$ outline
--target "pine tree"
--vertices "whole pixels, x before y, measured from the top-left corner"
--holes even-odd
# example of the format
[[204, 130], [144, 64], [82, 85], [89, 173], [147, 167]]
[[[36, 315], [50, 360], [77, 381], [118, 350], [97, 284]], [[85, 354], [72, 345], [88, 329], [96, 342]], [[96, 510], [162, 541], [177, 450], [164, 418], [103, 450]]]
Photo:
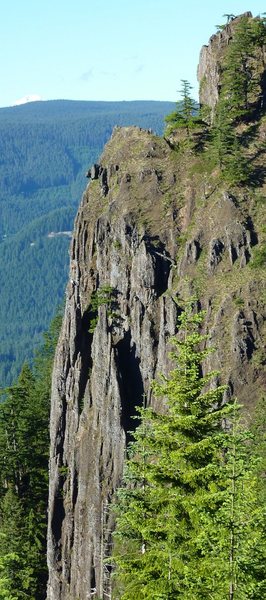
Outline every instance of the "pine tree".
[[187, 137], [189, 138], [192, 131], [195, 126], [199, 122], [199, 118], [196, 116], [197, 108], [194, 101], [190, 95], [192, 87], [187, 80], [181, 80], [182, 86], [180, 91], [181, 99], [181, 107], [179, 101], [177, 104], [177, 110], [170, 114], [165, 118], [166, 123], [168, 124], [166, 130], [166, 135], [168, 135], [177, 129], [183, 128], [186, 132]]
[[246, 156], [241, 143], [241, 138], [237, 128], [239, 121], [249, 119], [257, 111], [263, 109], [264, 96], [263, 92], [265, 71], [264, 56], [266, 37], [266, 26], [265, 19], [243, 17], [235, 28], [233, 39], [230, 41], [223, 65], [221, 76], [221, 86], [219, 100], [216, 107], [214, 124], [212, 132], [213, 145], [224, 180], [228, 183], [235, 185], [248, 183], [252, 172], [252, 164], [249, 156]]
[[255, 49], [252, 24], [248, 17], [243, 17], [237, 27], [232, 41], [229, 45], [225, 63], [222, 81], [222, 95], [227, 98], [228, 104], [233, 118], [240, 117], [246, 114], [249, 108], [251, 96], [257, 85], [254, 75], [254, 71], [252, 64], [252, 60], [254, 57]]
[[252, 437], [251, 450], [253, 455], [258, 458], [257, 481], [258, 479], [258, 497], [260, 500], [261, 504], [266, 504], [266, 398], [264, 395], [257, 404], [251, 426]]
[[10, 568], [10, 564], [17, 559], [17, 556], [10, 552], [3, 557], [0, 557], [0, 598], [3, 600], [18, 600], [18, 597], [13, 595], [11, 592], [12, 583], [11, 579], [9, 575]]
[[263, 573], [265, 539], [263, 535], [263, 510], [257, 503], [255, 463], [251, 459], [249, 442], [250, 434], [239, 428], [239, 405], [235, 402], [226, 405], [222, 403], [224, 387], [213, 388], [211, 382], [215, 373], [202, 374], [202, 363], [210, 351], [201, 348], [206, 338], [197, 331], [203, 315], [194, 315], [188, 309], [181, 315], [179, 337], [173, 340], [174, 350], [171, 355], [176, 367], [169, 376], [153, 386], [155, 395], [163, 400], [164, 411], [158, 414], [150, 408], [140, 409], [141, 424], [136, 429], [125, 471], [124, 486], [118, 491], [117, 520], [114, 555], [116, 587], [122, 600], [151, 599], [213, 600], [259, 598], [266, 588]]
[[[193, 315], [189, 309], [180, 316], [180, 337], [173, 340], [174, 350], [171, 355], [176, 367], [169, 376], [153, 386], [155, 395], [161, 398], [167, 411], [157, 414], [150, 408], [141, 410], [141, 424], [135, 432], [125, 477], [126, 487], [119, 492], [119, 502], [116, 538], [121, 546], [115, 557], [117, 571], [116, 575], [124, 584], [123, 600], [133, 599], [134, 595], [141, 599], [160, 598], [200, 598], [207, 591], [204, 586], [204, 578], [197, 566], [204, 552], [201, 529], [203, 513], [212, 512], [219, 501], [215, 484], [220, 476], [220, 449], [223, 436], [222, 420], [231, 413], [231, 405], [221, 406], [225, 387], [210, 388], [214, 373], [203, 375], [201, 365], [209, 351], [198, 347], [205, 339], [197, 330], [202, 319], [202, 315]], [[135, 485], [128, 485], [132, 478]]]
[[0, 566], [2, 563], [2, 579], [12, 599], [21, 600], [44, 600], [46, 593], [47, 572], [46, 555], [47, 504], [48, 496], [49, 406], [52, 365], [55, 345], [58, 335], [61, 319], [59, 314], [52, 324], [42, 347], [36, 356], [33, 372], [28, 365], [24, 365], [16, 383], [2, 391], [2, 403], [0, 403]]
[[217, 157], [219, 166], [221, 170], [222, 178], [228, 183], [234, 185], [243, 185], [249, 182], [252, 172], [252, 167], [248, 157], [245, 156], [236, 132], [231, 121], [229, 121], [227, 111], [227, 102], [221, 102], [217, 111], [215, 124], [213, 128], [212, 135], [213, 148]]
[[[227, 99], [229, 109], [231, 116], [235, 119], [241, 118], [249, 114], [250, 109], [256, 104], [261, 96], [263, 83], [261, 79], [261, 74], [263, 77], [264, 55], [264, 51], [266, 39], [266, 24], [265, 19], [242, 17], [235, 30], [233, 38], [228, 48], [223, 68], [221, 96]], [[261, 61], [261, 68], [258, 66]]]
[[221, 170], [225, 169], [227, 164], [231, 157], [235, 138], [235, 132], [233, 128], [232, 120], [228, 117], [228, 113], [229, 109], [227, 101], [222, 101], [220, 98], [216, 111], [215, 120], [214, 125], [212, 131], [212, 137], [213, 145], [219, 166]]
[[25, 600], [29, 598], [26, 588], [29, 577], [32, 573], [30, 566], [27, 561], [25, 550], [24, 542], [26, 535], [27, 527], [23, 505], [16, 492], [9, 487], [1, 503], [1, 517], [0, 522], [1, 526], [0, 533], [0, 559], [3, 565], [2, 572], [4, 580], [6, 580], [6, 587], [8, 581], [8, 591], [18, 600]]
[[204, 529], [208, 532], [209, 554], [209, 568], [215, 581], [212, 598], [216, 600], [222, 600], [227, 597], [231, 600], [240, 600], [250, 598], [258, 600], [264, 596], [266, 591], [265, 562], [266, 557], [265, 538], [265, 507], [259, 498], [257, 470], [261, 461], [253, 452], [252, 433], [243, 426], [239, 412], [239, 406], [235, 404], [235, 413], [231, 418], [231, 424], [225, 436], [220, 486], [222, 502], [213, 516], [211, 521], [206, 522]]

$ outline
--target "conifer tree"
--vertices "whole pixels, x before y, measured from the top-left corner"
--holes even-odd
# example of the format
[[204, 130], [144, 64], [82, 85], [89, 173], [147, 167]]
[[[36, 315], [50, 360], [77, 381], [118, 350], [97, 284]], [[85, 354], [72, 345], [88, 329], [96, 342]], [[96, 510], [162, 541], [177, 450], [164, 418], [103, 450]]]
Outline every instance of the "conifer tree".
[[25, 364], [16, 383], [3, 391], [0, 406], [0, 564], [2, 581], [9, 594], [4, 598], [12, 600], [44, 600], [46, 593], [47, 572], [46, 555], [47, 500], [48, 493], [49, 409], [51, 374], [55, 344], [57, 340], [62, 316], [58, 314], [45, 337], [44, 345], [37, 354], [33, 371]]
[[248, 119], [254, 111], [263, 108], [264, 96], [263, 92], [264, 86], [264, 73], [265, 69], [264, 58], [264, 53], [266, 38], [266, 26], [265, 19], [252, 19], [243, 16], [235, 28], [233, 38], [229, 44], [223, 65], [221, 77], [221, 87], [219, 99], [217, 104], [213, 130], [213, 144], [224, 179], [229, 183], [242, 185], [249, 181], [252, 171], [252, 165], [250, 159], [243, 150], [237, 128], [239, 121]]
[[227, 100], [221, 100], [217, 109], [215, 123], [212, 132], [212, 138], [213, 146], [223, 178], [228, 183], [234, 185], [241, 185], [247, 183], [251, 175], [252, 169], [250, 162], [244, 154], [232, 121], [228, 115], [230, 115], [229, 107]]
[[258, 83], [256, 79], [252, 62], [256, 48], [254, 41], [253, 28], [252, 23], [248, 17], [243, 17], [236, 28], [233, 39], [229, 45], [224, 68], [222, 86], [222, 95], [227, 98], [229, 109], [230, 107], [231, 117], [235, 118], [245, 115], [249, 108], [253, 92], [256, 90]]
[[10, 591], [12, 585], [12, 581], [9, 574], [10, 568], [10, 564], [17, 558], [15, 554], [10, 552], [3, 557], [0, 557], [0, 598], [3, 600], [17, 600], [17, 596], [14, 596]]
[[258, 600], [264, 596], [266, 591], [265, 562], [266, 557], [265, 538], [265, 508], [259, 498], [257, 473], [261, 458], [256, 457], [252, 451], [252, 433], [241, 424], [240, 407], [235, 401], [234, 406], [234, 413], [230, 418], [230, 426], [224, 436], [221, 458], [221, 477], [219, 483], [220, 501], [212, 515], [204, 514], [202, 533], [206, 538], [205, 542], [207, 550], [203, 564], [205, 572], [210, 574], [206, 578], [207, 587], [213, 600], [222, 600], [227, 597], [231, 600], [240, 600], [250, 598]]
[[222, 399], [225, 387], [212, 388], [211, 382], [215, 373], [202, 374], [202, 363], [209, 351], [201, 348], [205, 338], [197, 331], [203, 315], [193, 315], [188, 308], [181, 316], [179, 337], [173, 340], [174, 350], [171, 356], [176, 366], [169, 376], [154, 384], [154, 394], [162, 399], [165, 410], [158, 414], [150, 408], [140, 409], [141, 424], [136, 429], [125, 471], [124, 486], [118, 491], [117, 524], [114, 558], [116, 580], [119, 584], [119, 600], [145, 599], [220, 600], [241, 600], [245, 598], [260, 598], [259, 593], [264, 593], [262, 508], [256, 506], [256, 479], [247, 442], [249, 436], [237, 428], [239, 406], [235, 402], [223, 406]]
[[[201, 513], [211, 511], [217, 502], [215, 483], [220, 476], [219, 457], [223, 431], [221, 423], [231, 412], [231, 405], [221, 406], [225, 387], [209, 388], [214, 373], [202, 374], [202, 362], [209, 352], [198, 347], [205, 339], [197, 330], [202, 319], [202, 315], [194, 315], [187, 309], [180, 317], [180, 337], [173, 340], [174, 350], [171, 355], [176, 365], [169, 377], [154, 385], [154, 394], [161, 398], [167, 411], [157, 414], [150, 408], [141, 410], [141, 424], [135, 432], [125, 477], [126, 487], [119, 492], [118, 524], [116, 537], [121, 545], [121, 551], [116, 554], [117, 575], [124, 583], [123, 600], [133, 599], [134, 595], [141, 599], [162, 598], [197, 598], [199, 592], [204, 593], [204, 587], [198, 576], [198, 563], [202, 554]], [[134, 483], [133, 488], [129, 483], [132, 478]]]
[[227, 102], [220, 99], [218, 105], [216, 109], [215, 122], [212, 131], [212, 135], [213, 145], [217, 158], [220, 169], [222, 170], [226, 168], [226, 165], [231, 156], [235, 138], [235, 133], [232, 125], [232, 121], [228, 119], [228, 114], [229, 108]]
[[177, 110], [167, 116], [165, 120], [168, 125], [166, 131], [166, 135], [171, 133], [177, 129], [184, 128], [186, 132], [187, 137], [189, 138], [194, 126], [198, 123], [199, 119], [196, 115], [197, 107], [195, 103], [190, 94], [192, 89], [192, 87], [187, 80], [181, 80], [182, 86], [180, 91], [181, 99], [181, 106], [179, 101], [177, 104]]

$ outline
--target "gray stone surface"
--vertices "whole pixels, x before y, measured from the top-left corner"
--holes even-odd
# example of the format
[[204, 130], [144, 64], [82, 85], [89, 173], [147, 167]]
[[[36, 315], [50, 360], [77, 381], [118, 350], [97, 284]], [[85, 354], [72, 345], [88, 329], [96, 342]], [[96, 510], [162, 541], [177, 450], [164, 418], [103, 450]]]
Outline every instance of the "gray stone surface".
[[[253, 365], [252, 358], [256, 348], [261, 348], [264, 318], [258, 292], [258, 285], [247, 261], [257, 240], [248, 204], [241, 206], [230, 194], [218, 189], [207, 199], [195, 205], [199, 190], [185, 174], [180, 180], [179, 166], [165, 141], [137, 128], [116, 128], [101, 158], [101, 169], [107, 172], [108, 189], [103, 197], [101, 176], [91, 181], [83, 197], [76, 219], [70, 257], [70, 274], [67, 288], [65, 314], [54, 365], [51, 404], [51, 429], [48, 552], [49, 578], [47, 600], [89, 600], [95, 598], [94, 589], [100, 598], [108, 599], [110, 582], [108, 569], [104, 561], [110, 550], [110, 534], [114, 525], [110, 507], [115, 490], [121, 480], [126, 444], [130, 430], [134, 427], [134, 407], [143, 402], [143, 393], [157, 409], [162, 410], [161, 400], [152, 397], [150, 383], [161, 372], [166, 374], [170, 371], [169, 342], [177, 327], [177, 301], [197, 292], [200, 306], [206, 310], [206, 329], [210, 335], [209, 343], [217, 349], [206, 361], [204, 368], [216, 368], [222, 372], [215, 380], [228, 384], [225, 400], [233, 394], [246, 404], [258, 398], [263, 372]], [[109, 289], [109, 299], [93, 313], [91, 299], [102, 289]], [[183, 233], [189, 242], [181, 243]]]
[[228, 23], [223, 30], [211, 36], [208, 45], [204, 45], [201, 50], [200, 55], [197, 73], [198, 80], [200, 85], [199, 99], [201, 104], [209, 106], [213, 115], [214, 109], [219, 97], [219, 90], [222, 67], [222, 63], [226, 49], [232, 38], [235, 27], [243, 16], [252, 17], [252, 13], [248, 11], [235, 18]]
[[[128, 431], [133, 428], [134, 405], [142, 403], [144, 393], [150, 398], [150, 384], [158, 368], [165, 369], [169, 336], [175, 334], [176, 306], [171, 298], [165, 298], [162, 293], [167, 289], [172, 263], [165, 258], [162, 250], [165, 244], [159, 241], [155, 248], [147, 234], [142, 234], [136, 225], [134, 215], [120, 215], [112, 222], [112, 203], [106, 212], [88, 223], [84, 217], [85, 207], [93, 201], [88, 187], [77, 217], [71, 255], [70, 281], [67, 290], [65, 317], [54, 364], [51, 418], [51, 443], [48, 560], [50, 575], [48, 589], [48, 600], [90, 598], [95, 586], [101, 598], [108, 584], [103, 575], [103, 558], [108, 554], [109, 532], [113, 525], [113, 518], [109, 511], [111, 498], [120, 480]], [[90, 317], [89, 302], [91, 292], [109, 285], [115, 293], [113, 315], [106, 305], [100, 306], [95, 332], [90, 333]], [[114, 178], [118, 171], [110, 169]], [[99, 181], [99, 197], [103, 182]]]

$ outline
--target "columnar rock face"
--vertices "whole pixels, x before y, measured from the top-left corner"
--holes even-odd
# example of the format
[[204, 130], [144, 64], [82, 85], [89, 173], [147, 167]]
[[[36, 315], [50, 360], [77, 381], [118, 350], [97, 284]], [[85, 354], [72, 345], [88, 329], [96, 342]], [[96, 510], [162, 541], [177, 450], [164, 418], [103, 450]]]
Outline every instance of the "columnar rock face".
[[[217, 381], [228, 385], [225, 398], [235, 395], [250, 412], [265, 389], [265, 360], [262, 350], [265, 339], [265, 275], [254, 259], [265, 240], [262, 218], [265, 193], [263, 162], [263, 141], [266, 135], [266, 126], [263, 120], [256, 124], [256, 139], [250, 154], [259, 175], [260, 187], [256, 190], [245, 188], [228, 189], [211, 161], [187, 148], [182, 152], [173, 151], [167, 141], [139, 128], [116, 128], [98, 164], [92, 166], [87, 175], [90, 179], [76, 219], [71, 251], [70, 271], [64, 320], [55, 358], [52, 389], [48, 553], [49, 577], [47, 600], [88, 600], [96, 597], [110, 599], [110, 575], [108, 563], [114, 521], [111, 506], [115, 491], [121, 480], [126, 444], [135, 425], [136, 406], [141, 405], [144, 398], [158, 410], [164, 410], [164, 400], [152, 398], [151, 381], [161, 373], [167, 374], [171, 367], [169, 356], [172, 335], [178, 334], [177, 318], [183, 301], [193, 294], [206, 313], [204, 328], [209, 335], [208, 343], [215, 349], [202, 368], [218, 370]], [[202, 50], [199, 74], [201, 81], [201, 101], [214, 108], [218, 95], [221, 58], [235, 25], [236, 18]], [[256, 153], [257, 140], [261, 149]]]
[[[150, 383], [158, 369], [165, 370], [167, 363], [167, 340], [175, 333], [176, 303], [165, 294], [171, 282], [176, 245], [175, 235], [176, 225], [172, 211], [165, 215], [161, 202], [160, 180], [162, 168], [164, 172], [163, 185], [167, 188], [175, 184], [173, 171], [166, 166], [169, 150], [164, 140], [155, 140], [149, 133], [134, 129], [116, 130], [103, 159], [109, 189], [107, 202], [101, 179], [94, 178], [84, 196], [77, 218], [71, 252], [71, 271], [67, 294], [65, 318], [55, 360], [51, 421], [51, 450], [48, 560], [50, 569], [48, 598], [91, 598], [95, 587], [100, 598], [108, 588], [108, 569], [103, 567], [103, 559], [108, 553], [109, 533], [113, 525], [108, 505], [121, 476], [126, 440], [129, 432], [134, 425], [135, 406], [143, 403], [143, 395], [150, 396]], [[140, 147], [144, 159], [134, 163]], [[147, 220], [156, 221], [150, 233]], [[98, 305], [93, 312], [92, 297]]]
[[201, 306], [206, 309], [210, 343], [217, 348], [207, 365], [221, 370], [220, 380], [228, 385], [228, 394], [237, 394], [241, 402], [251, 406], [260, 395], [263, 384], [263, 371], [258, 352], [263, 334], [263, 281], [249, 265], [258, 237], [252, 215], [252, 201], [248, 197], [242, 202], [193, 170], [193, 158], [190, 166], [171, 150], [166, 141], [138, 128], [117, 128], [103, 154], [97, 173], [105, 173], [104, 182], [99, 175], [92, 179], [85, 193], [77, 216], [71, 250], [70, 280], [67, 289], [65, 316], [56, 354], [53, 377], [51, 417], [51, 442], [48, 559], [50, 573], [48, 591], [48, 600], [83, 600], [95, 597], [108, 598], [110, 581], [108, 566], [105, 561], [110, 549], [110, 534], [113, 528], [113, 518], [110, 506], [114, 492], [121, 478], [126, 442], [134, 424], [135, 406], [143, 403], [143, 395], [152, 403], [150, 383], [160, 372], [169, 372], [169, 338], [175, 334], [179, 300], [193, 292], [197, 294]]

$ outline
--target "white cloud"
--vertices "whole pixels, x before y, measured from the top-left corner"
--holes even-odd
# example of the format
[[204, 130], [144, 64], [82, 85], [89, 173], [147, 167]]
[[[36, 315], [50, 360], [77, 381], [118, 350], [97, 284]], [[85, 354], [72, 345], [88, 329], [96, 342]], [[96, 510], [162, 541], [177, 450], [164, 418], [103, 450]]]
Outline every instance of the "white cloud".
[[29, 94], [31, 95], [27, 95], [19, 99], [14, 102], [13, 106], [17, 106], [31, 102], [41, 101], [42, 100], [41, 96], [40, 96], [36, 94]]

